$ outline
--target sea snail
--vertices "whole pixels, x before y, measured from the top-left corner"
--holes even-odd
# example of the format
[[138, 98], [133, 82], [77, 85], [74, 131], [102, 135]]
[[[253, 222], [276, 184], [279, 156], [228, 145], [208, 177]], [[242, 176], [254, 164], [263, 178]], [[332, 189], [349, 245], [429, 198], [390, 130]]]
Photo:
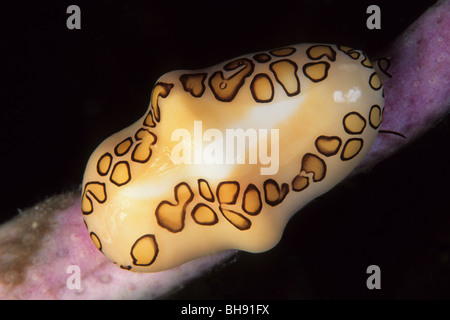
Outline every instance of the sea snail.
[[137, 122], [106, 139], [91, 155], [85, 172], [82, 193], [82, 213], [89, 234], [96, 247], [120, 268], [138, 272], [153, 272], [165, 270], [199, 257], [229, 249], [238, 249], [251, 252], [264, 252], [277, 244], [290, 217], [311, 200], [328, 191], [348, 174], [367, 153], [375, 138], [383, 116], [384, 101], [381, 81], [365, 53], [348, 47], [325, 44], [299, 44], [267, 51], [244, 55], [206, 69], [193, 71], [182, 70], [170, 72], [160, 77], [153, 87], [148, 111]]

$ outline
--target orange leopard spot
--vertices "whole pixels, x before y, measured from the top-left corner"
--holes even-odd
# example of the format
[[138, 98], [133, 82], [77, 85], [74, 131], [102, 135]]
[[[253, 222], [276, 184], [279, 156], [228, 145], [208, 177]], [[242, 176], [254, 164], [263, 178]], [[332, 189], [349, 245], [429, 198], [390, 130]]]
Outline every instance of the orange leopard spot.
[[161, 202], [158, 206], [155, 211], [156, 218], [159, 225], [164, 228], [171, 232], [176, 233], [182, 231], [184, 227], [184, 223], [187, 205], [192, 201], [193, 197], [193, 193], [190, 188], [188, 184], [182, 182], [175, 187], [174, 192], [175, 200], [175, 204], [165, 200]]

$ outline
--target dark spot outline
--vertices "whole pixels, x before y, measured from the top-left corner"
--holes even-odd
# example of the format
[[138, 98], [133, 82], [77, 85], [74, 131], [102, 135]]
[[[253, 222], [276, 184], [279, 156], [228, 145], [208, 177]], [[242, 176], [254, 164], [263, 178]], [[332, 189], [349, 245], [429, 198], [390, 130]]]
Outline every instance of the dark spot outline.
[[[289, 185], [286, 183], [282, 183], [280, 188], [279, 184], [273, 179], [268, 179], [263, 182], [264, 194], [265, 202], [271, 206], [275, 206], [283, 202], [289, 192]], [[270, 201], [267, 196], [267, 187], [265, 186], [270, 183], [275, 186], [277, 191], [278, 191], [278, 199], [274, 201]]]
[[[254, 60], [259, 63], [266, 63], [270, 61], [272, 59], [270, 55], [266, 53], [257, 53], [259, 54], [255, 54], [253, 57]], [[268, 58], [267, 60], [263, 59], [260, 58], [263, 57]]]
[[[272, 81], [269, 76], [265, 73], [259, 73], [255, 75], [250, 84], [250, 90], [253, 98], [256, 102], [263, 103], [269, 103], [273, 100], [274, 96], [274, 86]], [[254, 83], [257, 79], [258, 77], [258, 81], [260, 78], [264, 78], [268, 80], [271, 87], [271, 95], [269, 99], [267, 100], [261, 100], [256, 97], [256, 94], [254, 90]]]
[[[363, 57], [365, 58], [360, 61], [361, 65], [367, 68], [372, 69], [373, 69], [373, 65], [369, 58], [368, 57], [366, 53], [362, 52]], [[368, 62], [372, 65], [370, 66], [368, 66], [363, 63], [367, 61], [370, 61]]]
[[[374, 129], [376, 130], [377, 129], [381, 126], [383, 118], [381, 117], [383, 116], [381, 107], [377, 104], [373, 104], [369, 112], [369, 116], [368, 117], [369, 121], [368, 121], [370, 126]], [[378, 108], [380, 112], [380, 117], [381, 119], [379, 124], [378, 125], [378, 126], [373, 125], [371, 119], [372, 110], [376, 108]]]
[[[184, 74], [179, 77], [179, 79], [185, 92], [189, 92], [192, 96], [197, 98], [201, 97], [204, 93], [206, 89], [205, 81], [208, 74], [206, 73], [196, 73], [192, 74]], [[193, 91], [187, 88], [186, 87], [187, 78], [191, 76], [202, 76], [201, 82], [202, 88], [201, 92], [197, 95], [193, 93]]]
[[[371, 87], [374, 91], [377, 91], [384, 87], [383, 86], [381, 80], [377, 74], [378, 73], [374, 72], [370, 75], [368, 83], [369, 83], [370, 88]], [[380, 86], [377, 88], [373, 87], [371, 81], [372, 83], [372, 79], [375, 75], [378, 76], [378, 77], [380, 81]]]
[[[260, 191], [254, 184], [250, 183], [245, 190], [243, 194], [242, 205], [242, 210], [246, 213], [252, 216], [256, 216], [257, 215], [261, 212], [263, 204], [262, 202], [261, 193]], [[259, 199], [259, 203], [260, 203], [259, 207], [256, 212], [250, 212], [245, 209], [245, 201], [247, 193], [249, 189], [254, 190], [257, 192]]]
[[[119, 157], [119, 156], [123, 156], [123, 155], [127, 154], [133, 145], [133, 141], [131, 137], [128, 137], [122, 141], [115, 146], [114, 151], [115, 155]], [[130, 145], [123, 153], [119, 153], [117, 149], [123, 143], [127, 141], [131, 142], [130, 143]]]
[[[326, 136], [322, 135], [318, 137], [317, 137], [315, 141], [315, 146], [318, 152], [325, 156], [329, 157], [332, 156], [336, 155], [339, 151], [341, 146], [342, 146], [342, 140], [340, 137], [336, 136]], [[320, 150], [318, 146], [318, 140], [321, 138], [328, 140], [332, 140], [331, 139], [335, 140], [337, 139], [339, 143], [336, 152], [332, 153], [327, 153]]]
[[[199, 194], [206, 200], [210, 202], [214, 202], [215, 200], [214, 193], [213, 193], [209, 184], [205, 179], [198, 179], [198, 186]], [[201, 190], [200, 183], [203, 182], [204, 182], [208, 188], [210, 192], [211, 196], [211, 198], [209, 198], [204, 195]]]
[[212, 84], [212, 79], [218, 75], [224, 80], [228, 80], [233, 77], [238, 73], [245, 69], [245, 67], [237, 72], [227, 79], [225, 79], [222, 71], [216, 71], [210, 76], [208, 80], [208, 84], [212, 92], [217, 100], [223, 102], [231, 102], [236, 96], [245, 82], [247, 78], [253, 74], [254, 70], [254, 62], [247, 58], [238, 58], [226, 64], [223, 68], [224, 70], [229, 71], [235, 70], [237, 67], [232, 69], [231, 70], [229, 66], [230, 64], [239, 60], [247, 61], [250, 66], [250, 70], [247, 74], [243, 76], [238, 84], [235, 89], [229, 97], [223, 98], [218, 95], [215, 91], [214, 87]]
[[[96, 169], [97, 169], [97, 173], [101, 176], [106, 176], [110, 170], [112, 165], [113, 157], [108, 151], [101, 156], [97, 162]], [[99, 166], [101, 160], [107, 156], [110, 158], [110, 163], [106, 172], [104, 173], [101, 172]]]
[[[358, 155], [361, 151], [363, 148], [364, 144], [364, 140], [360, 138], [351, 138], [349, 139], [348, 139], [344, 145], [344, 146], [341, 153], [340, 158], [343, 161], [347, 161], [352, 159]], [[361, 146], [357, 153], [355, 153], [352, 157], [348, 158], [344, 158], [344, 156], [343, 155], [346, 147], [350, 141], [359, 141], [361, 142]]]
[[[315, 83], [316, 83], [320, 82], [324, 80], [328, 77], [328, 72], [330, 68], [330, 63], [329, 63], [326, 61], [321, 61], [317, 62], [313, 62], [304, 64], [302, 68], [303, 74], [310, 80]], [[306, 69], [311, 66], [315, 65], [319, 65], [317, 64], [325, 64], [325, 69], [324, 76], [318, 79], [314, 79], [309, 76], [306, 72]]]
[[[154, 116], [152, 107], [150, 107], [150, 109], [148, 113], [143, 122], [143, 126], [147, 127], [154, 128], [156, 127], [156, 123], [155, 118]], [[149, 116], [151, 116], [153, 124], [150, 124], [150, 125], [146, 123], [146, 121]]]
[[[92, 196], [99, 204], [101, 204], [105, 203], [107, 199], [106, 184], [98, 181], [91, 181], [87, 183], [86, 183], [84, 187], [84, 190], [82, 196], [82, 200], [85, 196], [87, 198], [91, 205], [92, 210], [88, 212], [85, 212], [82, 210], [83, 215], [87, 215], [91, 214], [94, 210], [94, 208], [92, 200], [88, 195]], [[105, 196], [105, 197], [104, 201], [100, 201], [90, 190], [86, 191], [87, 190], [87, 186], [95, 183], [102, 185], [104, 190]], [[89, 192], [88, 193], [88, 194], [85, 193]]]
[[[307, 173], [312, 173], [313, 175], [313, 182], [319, 182], [326, 178], [327, 168], [326, 162], [323, 159], [316, 155], [312, 153], [307, 153], [303, 155], [301, 165], [301, 171], [303, 171]], [[324, 168], [323, 177], [319, 179], [317, 178], [316, 177], [316, 173], [313, 171], [308, 171], [304, 169], [305, 163], [307, 161], [306, 157], [310, 157], [318, 159], [323, 165]]]
[[120, 265], [119, 267], [122, 269], [127, 270], [131, 270], [132, 268], [132, 266], [128, 265], [129, 266]]
[[[175, 205], [170, 202], [166, 200], [164, 200], [160, 202], [155, 210], [155, 214], [156, 220], [159, 226], [169, 231], [169, 232], [176, 233], [180, 232], [184, 229], [185, 225], [186, 207], [187, 209], [187, 207], [194, 197], [192, 190], [189, 185], [185, 182], [181, 182], [174, 187], [174, 196], [176, 203]], [[161, 226], [160, 220], [158, 217], [158, 213], [160, 208], [163, 204], [167, 204], [173, 206], [178, 206], [180, 202], [178, 198], [178, 194], [177, 191], [182, 185], [186, 185], [190, 192], [190, 196], [189, 198], [184, 205], [182, 209], [181, 222], [181, 228], [178, 230], [174, 230], [162, 225]]]
[[[302, 176], [298, 175], [296, 175], [293, 179], [291, 183], [291, 187], [294, 192], [300, 192], [306, 189], [309, 185], [309, 177]], [[303, 188], [299, 189], [294, 188], [294, 181], [297, 177], [301, 177], [306, 178], [307, 182], [305, 186]]]
[[[276, 57], [285, 57], [290, 56], [296, 52], [296, 48], [292, 47], [282, 47], [280, 48], [274, 49], [269, 51], [271, 55], [275, 56]], [[290, 53], [286, 54], [278, 54], [273, 52], [284, 50], [284, 49], [288, 49], [293, 50]]]
[[[133, 264], [137, 266], [149, 266], [152, 264], [153, 264], [157, 257], [159, 252], [159, 247], [154, 234], [146, 234], [142, 236], [135, 241], [130, 250], [130, 256], [131, 256], [133, 260]], [[145, 238], [146, 237], [152, 237], [155, 245], [155, 253], [153, 259], [147, 264], [137, 264], [137, 259], [134, 257], [133, 252], [134, 249], [136, 245], [141, 239]]]
[[[298, 95], [301, 91], [301, 87], [300, 80], [297, 73], [298, 73], [298, 64], [291, 60], [287, 59], [281, 59], [270, 63], [269, 68], [272, 72], [274, 74], [275, 78], [280, 85], [281, 85], [287, 96], [291, 97], [294, 96]], [[281, 82], [273, 68], [273, 64], [274, 65], [281, 62], [287, 62], [292, 65], [294, 66], [294, 74], [295, 78], [297, 81], [297, 89], [292, 94], [288, 92], [283, 83]]]
[[[240, 186], [239, 182], [235, 181], [223, 181], [219, 183], [219, 184], [216, 191], [216, 196], [220, 204], [226, 204], [231, 205], [235, 204], [239, 195], [240, 191]], [[219, 197], [219, 191], [221, 187], [224, 184], [233, 184], [237, 185], [237, 190], [235, 195], [231, 202], [221, 202], [220, 198]]]
[[[192, 209], [191, 214], [191, 215], [195, 223], [199, 224], [197, 225], [207, 226], [211, 226], [217, 224], [219, 220], [218, 221], [218, 216], [216, 212], [209, 206], [207, 204], [201, 203], [199, 203]], [[213, 213], [215, 218], [213, 222], [209, 223], [202, 223], [198, 221], [195, 217], [195, 213], [198, 209], [200, 207], [206, 207], [210, 209]]]
[[[233, 210], [222, 208], [222, 206], [219, 206], [219, 209], [221, 213], [229, 223], [239, 230], [241, 231], [245, 231], [250, 229], [252, 225], [252, 224], [251, 220], [247, 218], [243, 215]], [[248, 227], [244, 228], [241, 228], [237, 226], [229, 219], [227, 217], [223, 212], [223, 210], [227, 210], [235, 214], [236, 214], [248, 222]]]
[[[335, 62], [336, 60], [337, 53], [332, 47], [332, 46], [324, 44], [319, 44], [309, 47], [306, 51], [306, 53], [309, 59], [314, 60], [319, 60], [325, 56], [332, 62]], [[332, 57], [330, 57], [326, 54], [324, 53], [317, 57], [312, 57], [310, 53], [311, 49], [315, 48], [316, 47], [328, 47], [331, 51]]]
[[[171, 83], [157, 82], [154, 86], [152, 91], [151, 98], [153, 94], [153, 90], [158, 86], [162, 86], [167, 92], [159, 95], [156, 99], [156, 106], [154, 106], [151, 102], [152, 115], [154, 119], [156, 122], [160, 122], [161, 114], [161, 108], [159, 107], [158, 100], [159, 97], [166, 98], [170, 93], [175, 84]], [[156, 113], [155, 111], [157, 108], [158, 112]], [[158, 114], [159, 116], [155, 115]]]
[[153, 136], [154, 140], [150, 145], [149, 147], [149, 152], [150, 150], [148, 157], [144, 160], [139, 160], [135, 158], [135, 154], [136, 150], [143, 142], [141, 142], [137, 143], [132, 152], [131, 159], [134, 162], [140, 163], [144, 163], [148, 162], [151, 157], [152, 153], [152, 149], [150, 147], [151, 146], [156, 144], [157, 140], [157, 136], [152, 132], [144, 128], [140, 128], [135, 134], [135, 139], [136, 141], [140, 141], [144, 139], [140, 138], [138, 138], [138, 133], [141, 131], [146, 131], [151, 135]]
[[[390, 67], [390, 59], [386, 58], [387, 57], [383, 57], [377, 60], [377, 65], [380, 71], [381, 71], [387, 76], [390, 78], [392, 78], [392, 76], [388, 71], [388, 70]], [[386, 61], [387, 63], [387, 64], [386, 68], [382, 68], [381, 63], [381, 61]]]
[[[340, 45], [337, 45], [338, 50], [339, 50], [344, 53], [349, 57], [354, 60], [357, 60], [361, 56], [360, 50], [349, 47], [348, 51], [346, 51], [343, 49], [341, 48], [344, 46]], [[351, 56], [352, 52], [353, 53], [357, 53], [359, 55], [356, 57]]]
[[[109, 179], [112, 183], [119, 187], [124, 185], [131, 181], [131, 171], [130, 166], [128, 162], [129, 161], [120, 161], [116, 163], [113, 168]], [[119, 184], [112, 180], [112, 177], [115, 169], [120, 163], [125, 163], [127, 167], [129, 175], [128, 176], [128, 180], [123, 183]]]
[[[355, 111], [354, 111], [347, 113], [343, 118], [342, 122], [344, 129], [347, 134], [354, 134], [352, 135], [362, 134], [366, 127], [367, 123], [366, 119], [359, 113]], [[357, 132], [353, 132], [348, 130], [345, 124], [345, 120], [348, 116], [352, 115], [355, 114], [361, 118], [364, 122], [364, 126], [362, 127], [361, 131]]]
[[97, 248], [97, 245], [96, 247], [94, 243], [94, 245], [98, 250], [102, 252], [102, 244], [99, 237], [93, 232], [90, 232], [89, 235], [92, 242], [95, 242], [92, 239], [92, 235], [95, 236], [95, 237], [97, 240], [100, 246], [100, 248]]

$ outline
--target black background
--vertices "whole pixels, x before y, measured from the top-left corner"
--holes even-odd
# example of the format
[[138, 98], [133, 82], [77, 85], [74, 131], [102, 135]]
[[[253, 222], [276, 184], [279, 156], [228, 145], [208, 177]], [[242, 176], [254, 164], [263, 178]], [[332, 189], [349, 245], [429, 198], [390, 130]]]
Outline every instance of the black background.
[[[4, 221], [48, 196], [78, 188], [90, 153], [103, 139], [133, 122], [147, 110], [151, 88], [159, 76], [171, 70], [203, 68], [242, 54], [303, 42], [325, 42], [342, 44], [362, 49], [372, 57], [385, 48], [435, 1], [274, 1], [270, 3], [259, 1], [152, 2], [148, 1], [18, 1], [2, 4], [2, 110], [1, 114], [2, 198], [1, 219]], [[371, 171], [344, 182], [327, 194], [314, 201], [292, 219], [280, 244], [274, 249], [262, 254], [240, 254], [237, 260], [188, 285], [167, 298], [203, 299], [214, 298], [239, 299], [446, 298], [450, 297], [450, 228], [448, 188], [450, 156], [448, 150], [448, 116], [434, 129], [409, 147]], [[366, 29], [366, 7], [371, 4], [379, 4], [382, 14], [382, 30]], [[372, 264], [379, 265], [382, 272], [382, 290], [366, 289], [366, 267]], [[81, 7], [81, 30], [68, 30], [66, 9], [72, 3]]]

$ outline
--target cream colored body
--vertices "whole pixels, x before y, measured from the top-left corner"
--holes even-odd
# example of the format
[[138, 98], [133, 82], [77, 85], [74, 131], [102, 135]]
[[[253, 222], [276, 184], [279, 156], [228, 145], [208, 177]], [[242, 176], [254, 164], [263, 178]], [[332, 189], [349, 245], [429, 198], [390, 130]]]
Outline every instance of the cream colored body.
[[[375, 138], [381, 120], [384, 103], [381, 84], [367, 58], [361, 51], [330, 45], [299, 44], [287, 47], [296, 50], [281, 49], [260, 54], [261, 61], [269, 56], [271, 61], [258, 62], [255, 54], [246, 55], [204, 70], [192, 71], [176, 71], [165, 74], [157, 82], [166, 86], [160, 95], [161, 87], [155, 86], [149, 111], [134, 124], [106, 139], [93, 153], [86, 168], [82, 204], [85, 222], [95, 244], [112, 261], [123, 268], [141, 272], [159, 271], [173, 267], [195, 258], [228, 249], [239, 249], [252, 252], [266, 251], [277, 244], [289, 219], [307, 203], [330, 189], [346, 176], [366, 154]], [[171, 140], [172, 133], [181, 128], [188, 130], [193, 136], [194, 121], [201, 121], [203, 132], [209, 129], [218, 129], [225, 135], [226, 129], [279, 129], [279, 169], [275, 175], [262, 175], [261, 170], [266, 164], [176, 164], [170, 151], [180, 142]], [[209, 81], [218, 70], [231, 87], [233, 74], [242, 75], [245, 68], [251, 69], [231, 101], [220, 101]], [[168, 222], [176, 231], [163, 227], [166, 223], [159, 221], [155, 213], [162, 202], [177, 204], [175, 187], [181, 183], [180, 190], [185, 191], [190, 187], [192, 200], [187, 201], [188, 191], [179, 195], [179, 204], [186, 201], [184, 214], [173, 214], [174, 223]], [[145, 163], [133, 161], [132, 156], [134, 148], [146, 139], [139, 140], [135, 135], [142, 128], [156, 136], [156, 142], [148, 145], [152, 153]], [[220, 203], [217, 193], [218, 184], [232, 180], [240, 185], [235, 204]], [[260, 192], [261, 210], [256, 214], [249, 214], [243, 211], [244, 194], [250, 184]], [[215, 212], [217, 221], [212, 225], [197, 223], [192, 216], [193, 208], [200, 203], [206, 204]], [[260, 91], [268, 82], [264, 79], [261, 88], [251, 85], [253, 77], [261, 73], [272, 79], [272, 100], [263, 102], [257, 100], [262, 97], [268, 100], [270, 95]], [[265, 197], [274, 198], [273, 181], [264, 187], [268, 180], [275, 181], [278, 186], [288, 185], [288, 192], [277, 205], [270, 205]], [[317, 141], [320, 136], [342, 141], [339, 147], [329, 145], [333, 152], [326, 154], [320, 152]], [[199, 192], [199, 178], [207, 181], [215, 200], [210, 202]], [[293, 179], [299, 175], [308, 179], [308, 186], [300, 191], [293, 190]], [[227, 219], [221, 210], [232, 210], [249, 221], [236, 219], [236, 225]], [[113, 150], [128, 137], [131, 145], [122, 156]], [[247, 61], [232, 70], [223, 69], [230, 63], [245, 58], [254, 63], [250, 68]], [[118, 162], [129, 163], [128, 177], [121, 177], [119, 167], [126, 168], [126, 164], [113, 168]], [[253, 189], [246, 195], [255, 206], [259, 202]], [[110, 165], [106, 159], [100, 171], [99, 162], [104, 153], [109, 153]], [[183, 83], [180, 79], [191, 74], [200, 75], [194, 80]], [[362, 148], [358, 151], [360, 140], [346, 146], [348, 139], [362, 139]], [[298, 82], [292, 74], [291, 62], [295, 63]], [[150, 115], [155, 126], [144, 125]], [[313, 175], [317, 176], [324, 174], [320, 181], [313, 181]], [[304, 71], [305, 63], [311, 63], [311, 70]], [[269, 65], [281, 60], [292, 61], [276, 65]], [[364, 120], [356, 116], [345, 116], [357, 112]], [[327, 73], [322, 67], [329, 63]], [[325, 174], [321, 163], [318, 158], [325, 164]], [[182, 228], [175, 227], [182, 221]], [[143, 236], [146, 240], [137, 244]], [[299, 83], [299, 92], [294, 92]]]

